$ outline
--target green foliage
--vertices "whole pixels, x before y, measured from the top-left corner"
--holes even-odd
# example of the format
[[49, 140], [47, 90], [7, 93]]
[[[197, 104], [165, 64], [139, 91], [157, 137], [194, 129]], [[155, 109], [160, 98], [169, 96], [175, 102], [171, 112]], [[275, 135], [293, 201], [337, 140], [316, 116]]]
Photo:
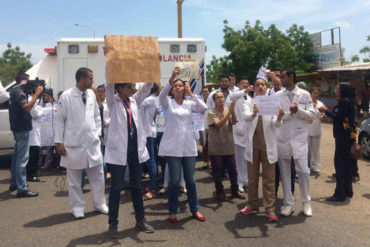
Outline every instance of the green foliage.
[[5, 85], [15, 80], [16, 75], [20, 72], [26, 72], [32, 65], [31, 61], [30, 63], [31, 54], [26, 54], [20, 50], [20, 49], [17, 45], [14, 49], [10, 43], [9, 42], [7, 45], [7, 49], [5, 50], [0, 58], [0, 81], [2, 81], [3, 85]]
[[312, 43], [309, 38], [309, 34], [305, 31], [303, 26], [293, 25], [284, 33], [278, 29], [274, 24], [266, 29], [262, 26], [260, 21], [256, 20], [254, 27], [247, 20], [243, 29], [239, 30], [235, 30], [229, 26], [226, 19], [224, 22], [224, 42], [222, 46], [230, 55], [218, 58], [213, 56], [212, 60], [207, 67], [207, 80], [210, 81], [218, 82], [220, 75], [224, 74], [235, 73], [238, 77], [243, 76], [247, 76], [250, 81], [254, 81], [259, 68], [263, 65], [269, 68], [289, 68], [293, 69], [298, 73], [306, 73], [314, 71], [315, 67], [312, 57]]
[[353, 55], [351, 58], [351, 62], [354, 63], [355, 62], [359, 62], [360, 60], [360, 59], [359, 55]]

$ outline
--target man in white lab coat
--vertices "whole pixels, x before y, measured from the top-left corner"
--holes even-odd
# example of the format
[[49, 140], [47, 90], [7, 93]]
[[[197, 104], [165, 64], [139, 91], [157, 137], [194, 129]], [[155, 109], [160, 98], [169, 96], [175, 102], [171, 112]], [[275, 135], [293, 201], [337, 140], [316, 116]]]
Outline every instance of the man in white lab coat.
[[60, 98], [56, 118], [56, 123], [55, 142], [57, 146], [57, 150], [61, 157], [61, 166], [67, 168], [67, 175], [69, 191], [70, 207], [71, 212], [76, 219], [84, 218], [84, 213], [85, 205], [81, 185], [81, 178], [82, 170], [86, 169], [89, 179], [91, 189], [93, 205], [96, 210], [104, 214], [108, 213], [104, 191], [105, 190], [103, 168], [103, 162], [100, 144], [101, 126], [100, 112], [94, 92], [90, 89], [93, 82], [93, 72], [87, 68], [80, 68], [76, 73], [76, 86], [64, 92]]
[[284, 216], [289, 216], [295, 211], [295, 202], [291, 190], [291, 158], [293, 157], [297, 174], [299, 178], [299, 184], [303, 206], [303, 213], [307, 216], [312, 216], [312, 212], [310, 202], [309, 190], [310, 182], [310, 171], [308, 167], [308, 148], [307, 139], [308, 133], [307, 120], [311, 120], [315, 118], [315, 113], [310, 95], [307, 91], [300, 89], [295, 85], [296, 75], [294, 71], [285, 69], [281, 71], [280, 78], [284, 89], [276, 93], [280, 98], [281, 106], [286, 113], [283, 119], [281, 127], [277, 129], [278, 158], [283, 188], [284, 204], [280, 213]]

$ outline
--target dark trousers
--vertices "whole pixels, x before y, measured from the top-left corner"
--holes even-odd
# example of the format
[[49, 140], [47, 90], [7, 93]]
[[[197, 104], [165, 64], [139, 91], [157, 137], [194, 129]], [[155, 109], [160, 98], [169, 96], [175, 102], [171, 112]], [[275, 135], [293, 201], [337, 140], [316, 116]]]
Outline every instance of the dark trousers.
[[[129, 141], [128, 146], [127, 161], [130, 171], [130, 176], [131, 194], [133, 205], [135, 212], [135, 218], [137, 222], [142, 221], [145, 215], [144, 211], [141, 179], [142, 171], [142, 164], [139, 164], [137, 149], [137, 143]], [[111, 187], [109, 195], [109, 223], [114, 222], [118, 222], [119, 205], [120, 201], [120, 195], [123, 188], [125, 171], [127, 166], [119, 165], [109, 164], [111, 175]]]
[[164, 157], [158, 156], [158, 152], [160, 143], [163, 135], [163, 132], [157, 132], [157, 136], [156, 136], [154, 144], [156, 156], [157, 165], [160, 165], [161, 167], [162, 176], [164, 177], [166, 164], [166, 161]]
[[225, 166], [228, 172], [231, 185], [231, 193], [234, 194], [238, 192], [237, 173], [235, 160], [235, 156], [233, 155], [210, 155], [211, 162], [212, 166], [212, 171], [214, 182], [215, 182], [216, 194], [223, 192], [223, 188], [224, 188], [222, 183], [224, 166]]
[[336, 184], [335, 195], [339, 198], [343, 199], [347, 196], [352, 197], [353, 195], [352, 183], [353, 169], [353, 163], [351, 159], [350, 151], [353, 141], [340, 138], [335, 138], [335, 154], [334, 159], [336, 174]]
[[29, 149], [29, 159], [26, 167], [27, 179], [37, 176], [38, 166], [39, 159], [40, 155], [40, 147], [38, 146], [30, 146]]
[[[275, 165], [275, 196], [277, 197], [278, 190], [280, 181], [280, 171], [278, 162], [276, 162]], [[291, 166], [292, 164], [291, 171], [291, 190], [292, 194], [294, 194], [295, 188], [295, 178], [296, 174], [294, 164], [294, 160], [292, 157]]]

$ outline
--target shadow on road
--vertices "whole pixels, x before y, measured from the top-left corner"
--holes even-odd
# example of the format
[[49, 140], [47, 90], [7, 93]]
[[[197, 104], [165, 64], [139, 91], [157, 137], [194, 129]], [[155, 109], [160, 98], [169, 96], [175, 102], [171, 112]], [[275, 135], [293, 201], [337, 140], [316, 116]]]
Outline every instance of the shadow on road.
[[362, 196], [365, 198], [370, 199], [370, 194], [363, 194]]
[[[107, 232], [89, 235], [72, 240], [68, 243], [67, 247], [77, 246], [84, 245], [90, 245], [94, 246], [101, 245], [107, 243], [111, 243], [110, 246], [121, 245], [120, 239], [121, 240], [130, 238], [138, 243], [163, 243], [168, 241], [166, 240], [144, 240], [140, 239], [139, 234], [142, 233], [132, 228], [128, 229], [118, 232], [118, 236], [115, 240], [108, 237]], [[156, 231], [165, 230], [184, 230], [186, 229], [182, 226], [186, 223], [192, 220], [192, 217], [186, 217], [188, 218], [181, 219], [175, 224], [170, 223], [165, 220], [158, 220], [147, 222], [154, 227]], [[107, 227], [108, 230], [108, 224]]]
[[[73, 221], [77, 221], [75, 220], [71, 213], [60, 213], [62, 214], [51, 215], [47, 217], [33, 221], [30, 222], [23, 225], [24, 227], [37, 228], [43, 228], [61, 224]], [[100, 214], [99, 212], [93, 211], [91, 212], [85, 213], [85, 218], [96, 216]]]

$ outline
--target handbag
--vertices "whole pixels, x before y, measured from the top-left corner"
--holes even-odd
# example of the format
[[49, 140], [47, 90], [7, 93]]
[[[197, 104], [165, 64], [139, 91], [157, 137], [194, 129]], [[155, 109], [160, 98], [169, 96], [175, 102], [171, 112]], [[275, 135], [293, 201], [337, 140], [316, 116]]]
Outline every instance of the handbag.
[[358, 160], [362, 158], [362, 149], [360, 145], [356, 142], [355, 141], [351, 147], [351, 157], [356, 160]]

